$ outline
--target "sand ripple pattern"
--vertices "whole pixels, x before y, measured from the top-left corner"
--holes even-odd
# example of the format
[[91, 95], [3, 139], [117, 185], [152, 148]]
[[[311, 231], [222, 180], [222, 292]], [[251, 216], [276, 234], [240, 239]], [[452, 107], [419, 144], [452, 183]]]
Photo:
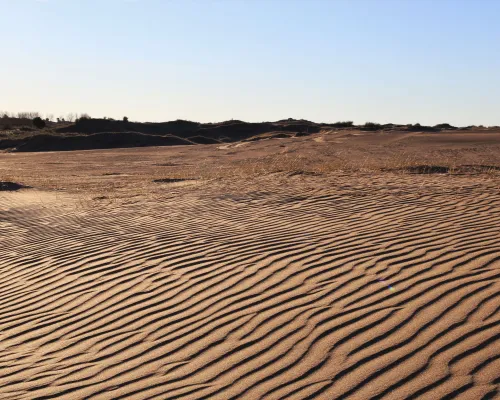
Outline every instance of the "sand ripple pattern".
[[240, 189], [224, 194], [204, 187], [148, 208], [107, 206], [72, 210], [49, 204], [26, 206], [15, 202], [17, 194], [1, 195], [0, 207], [0, 399], [428, 399], [499, 399], [500, 363], [500, 197], [495, 184], [425, 177], [377, 182], [370, 179], [356, 186], [347, 179], [321, 185], [290, 182], [286, 188], [266, 182], [257, 190]]

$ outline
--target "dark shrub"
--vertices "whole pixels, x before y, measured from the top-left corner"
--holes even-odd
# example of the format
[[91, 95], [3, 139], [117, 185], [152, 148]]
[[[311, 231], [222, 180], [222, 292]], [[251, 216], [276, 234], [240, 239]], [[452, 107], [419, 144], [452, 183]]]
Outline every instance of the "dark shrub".
[[417, 123], [413, 125], [412, 124], [406, 125], [406, 130], [408, 131], [412, 131], [416, 132], [418, 131], [431, 132], [435, 132], [438, 130], [434, 128], [429, 126], [421, 125], [418, 123]]
[[41, 129], [42, 129], [46, 126], [46, 122], [39, 117], [35, 117], [33, 120], [33, 124], [36, 128]]
[[330, 125], [333, 127], [341, 128], [344, 127], [352, 127], [353, 125], [353, 121], [338, 121], [340, 122], [336, 122]]
[[381, 124], [377, 123], [370, 122], [366, 122], [364, 126], [361, 128], [364, 130], [368, 130], [373, 131], [381, 129]]
[[128, 117], [124, 116], [123, 118], [123, 122], [128, 122]]
[[457, 128], [447, 123], [442, 123], [434, 126], [434, 128], [439, 129], [457, 129]]
[[87, 121], [92, 119], [88, 114], [84, 113], [80, 115], [80, 117], [75, 120], [75, 124], [76, 123], [84, 121]]

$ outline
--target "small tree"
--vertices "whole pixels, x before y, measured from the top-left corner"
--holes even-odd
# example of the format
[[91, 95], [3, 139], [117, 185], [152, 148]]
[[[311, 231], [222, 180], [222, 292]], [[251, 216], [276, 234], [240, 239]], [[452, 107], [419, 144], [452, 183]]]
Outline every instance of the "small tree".
[[45, 121], [41, 119], [42, 118], [38, 116], [33, 119], [33, 124], [36, 128], [41, 129], [42, 129], [46, 126], [46, 122]]
[[128, 122], [128, 117], [124, 116], [123, 118], [123, 122]]

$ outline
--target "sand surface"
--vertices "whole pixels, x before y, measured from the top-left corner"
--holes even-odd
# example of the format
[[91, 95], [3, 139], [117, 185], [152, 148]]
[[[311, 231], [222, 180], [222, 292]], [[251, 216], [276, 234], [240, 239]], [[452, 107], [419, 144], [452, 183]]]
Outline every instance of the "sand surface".
[[[500, 176], [494, 167], [500, 167], [499, 134], [448, 137], [380, 135], [346, 137], [331, 131], [310, 137], [218, 146], [159, 148], [32, 154], [0, 154], [0, 179], [21, 182], [34, 188], [0, 193], [0, 399], [500, 399]], [[401, 170], [412, 164], [446, 165], [455, 169], [443, 174], [408, 173]]]

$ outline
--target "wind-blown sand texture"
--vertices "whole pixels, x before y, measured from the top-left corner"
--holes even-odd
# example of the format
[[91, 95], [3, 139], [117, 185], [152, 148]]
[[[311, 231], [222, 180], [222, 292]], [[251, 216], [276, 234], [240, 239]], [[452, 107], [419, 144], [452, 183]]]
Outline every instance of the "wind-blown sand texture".
[[[463, 173], [429, 174], [373, 171], [326, 171], [326, 166], [292, 163], [279, 159], [282, 171], [264, 171], [273, 153], [298, 148], [305, 157], [319, 149], [343, 151], [332, 133], [309, 138], [278, 140], [220, 149], [215, 146], [35, 154], [0, 154], [1, 173], [34, 188], [0, 192], [0, 399], [482, 399], [500, 399], [500, 211], [499, 176], [491, 165], [487, 172], [469, 167]], [[468, 165], [496, 161], [498, 145], [481, 143], [459, 149]], [[220, 169], [217, 177], [205, 176], [195, 165]], [[197, 180], [176, 181], [191, 164], [193, 177]], [[169, 176], [173, 181], [152, 182]], [[439, 151], [453, 151], [440, 145]]]

